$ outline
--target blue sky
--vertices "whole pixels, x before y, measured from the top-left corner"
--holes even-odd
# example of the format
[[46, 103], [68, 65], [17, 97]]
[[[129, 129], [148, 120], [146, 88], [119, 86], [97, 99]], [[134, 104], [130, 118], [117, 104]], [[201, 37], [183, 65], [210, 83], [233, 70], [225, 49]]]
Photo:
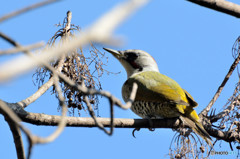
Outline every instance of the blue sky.
[[[129, 49], [138, 49], [145, 50], [153, 56], [158, 64], [160, 72], [174, 79], [185, 89], [190, 93], [199, 104], [196, 109], [199, 113], [210, 101], [234, 60], [231, 51], [233, 44], [240, 33], [239, 28], [240, 23], [238, 19], [185, 1], [161, 0], [163, 1], [152, 1], [126, 21], [115, 31], [115, 35], [124, 36], [126, 40], [125, 46], [111, 48], [122, 50]], [[114, 157], [115, 159], [126, 158], [162, 158], [167, 156], [170, 143], [174, 133], [171, 129], [156, 129], [153, 133], [144, 128], [140, 132], [136, 132], [136, 139], [131, 136], [132, 129], [115, 129], [113, 136], [109, 137], [97, 128], [66, 128], [59, 138], [52, 143], [34, 146], [32, 155], [32, 159], [49, 158], [102, 158], [109, 159]], [[21, 15], [4, 22], [0, 24], [0, 30], [20, 43], [25, 45], [37, 42], [42, 40], [46, 42], [58, 29], [53, 25], [62, 22], [68, 10], [72, 11], [73, 16], [72, 23], [84, 28], [90, 25], [98, 18], [121, 1], [111, 1], [107, 0], [95, 1], [92, 0], [84, 1], [65, 0]], [[24, 99], [36, 91], [37, 87], [33, 85], [32, 80], [33, 71], [4, 85], [0, 85], [0, 98], [9, 102], [15, 102]], [[109, 63], [105, 68], [110, 71], [115, 72], [122, 72], [116, 75], [105, 75], [102, 79], [103, 89], [111, 92], [117, 97], [121, 99], [121, 87], [126, 79], [126, 74], [122, 66], [109, 54]], [[2, 158], [11, 159], [16, 157], [13, 140], [8, 127], [2, 116], [0, 116], [1, 127], [0, 128], [1, 139], [0, 146], [0, 153]], [[26, 111], [49, 114], [61, 114], [57, 110], [57, 100], [48, 92], [26, 109]], [[236, 70], [224, 90], [220, 97], [214, 106], [217, 110], [221, 109], [233, 92], [234, 87], [238, 80]], [[0, 16], [30, 4], [29, 1], [24, 0], [20, 2], [14, 0], [4, 1], [0, 11]], [[41, 136], [46, 136], [55, 130], [55, 127], [50, 127], [36, 126], [25, 124], [32, 132]], [[122, 110], [115, 108], [115, 116], [118, 118], [140, 118], [128, 110]], [[109, 113], [108, 104], [106, 100], [102, 99], [99, 108], [100, 117], [108, 117]], [[220, 147], [218, 142], [216, 146], [216, 150], [221, 151], [230, 151], [228, 144], [222, 143]], [[0, 49], [6, 49], [11, 46], [0, 39]], [[1, 62], [6, 59], [16, 58], [14, 56], [0, 57]], [[212, 156], [212, 158], [227, 156]], [[32, 4], [39, 1], [31, 1]], [[98, 47], [110, 47], [102, 45]]]

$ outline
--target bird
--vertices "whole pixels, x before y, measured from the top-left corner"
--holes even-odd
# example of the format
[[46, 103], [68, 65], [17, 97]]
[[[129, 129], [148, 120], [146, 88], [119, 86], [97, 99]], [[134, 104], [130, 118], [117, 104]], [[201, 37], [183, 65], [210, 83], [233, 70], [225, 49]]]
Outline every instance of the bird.
[[178, 117], [185, 124], [189, 127], [196, 133], [200, 136], [210, 145], [212, 145], [210, 136], [204, 128], [198, 115], [194, 108], [198, 106], [198, 104], [188, 92], [184, 89], [175, 81], [169, 77], [165, 75], [160, 73], [157, 63], [153, 57], [148, 53], [142, 50], [138, 50], [134, 49], [120, 51], [108, 48], [102, 48], [106, 51], [112, 54], [123, 66], [127, 74], [127, 79], [124, 83], [122, 87], [122, 96], [124, 101], [127, 102], [129, 99], [132, 89], [134, 83], [136, 83], [138, 86], [135, 99], [130, 109], [137, 115], [143, 118], [150, 119], [156, 119], [173, 118]]

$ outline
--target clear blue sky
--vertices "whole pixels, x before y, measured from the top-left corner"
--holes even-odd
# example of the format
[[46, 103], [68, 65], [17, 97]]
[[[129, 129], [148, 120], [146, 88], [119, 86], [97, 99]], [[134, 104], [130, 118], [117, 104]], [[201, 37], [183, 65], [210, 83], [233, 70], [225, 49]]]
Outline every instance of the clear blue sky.
[[[115, 33], [124, 36], [126, 40], [126, 44], [119, 48], [113, 48], [118, 50], [133, 49], [139, 49], [147, 51], [156, 59], [161, 73], [165, 74], [175, 80], [195, 98], [199, 105], [196, 109], [199, 112], [208, 104], [222, 81], [234, 59], [232, 58], [231, 49], [235, 40], [240, 34], [239, 28], [240, 24], [239, 19], [184, 1], [161, 0], [163, 1], [151, 1], [148, 5], [141, 9], [117, 29]], [[167, 156], [170, 143], [174, 133], [171, 129], [156, 129], [153, 133], [144, 128], [140, 132], [136, 132], [136, 139], [131, 136], [132, 129], [115, 129], [113, 136], [109, 137], [97, 128], [66, 128], [59, 138], [52, 143], [48, 144], [35, 146], [32, 155], [32, 159], [51, 158], [88, 158], [92, 159], [99, 158], [111, 159], [134, 158], [162, 158]], [[62, 21], [68, 10], [72, 11], [73, 16], [72, 23], [83, 28], [87, 27], [108, 10], [121, 1], [111, 1], [107, 0], [69, 1], [65, 0], [24, 14], [0, 24], [0, 30], [21, 43], [26, 45], [43, 40], [46, 42], [58, 29], [54, 25]], [[25, 98], [34, 93], [37, 89], [32, 82], [32, 72], [4, 85], [0, 85], [0, 98], [9, 102], [15, 102]], [[102, 79], [103, 89], [111, 92], [117, 97], [121, 99], [121, 87], [126, 79], [126, 74], [122, 66], [109, 54], [109, 63], [105, 68], [114, 72], [122, 72], [117, 75], [104, 76]], [[1, 158], [8, 159], [16, 158], [13, 140], [8, 127], [2, 116], [0, 116], [0, 150]], [[26, 111], [49, 114], [60, 114], [57, 110], [57, 100], [48, 92], [26, 109]], [[238, 82], [236, 70], [219, 99], [214, 106], [219, 110], [225, 104], [232, 93], [235, 85]], [[0, 12], [0, 16], [38, 1], [18, 1], [10, 0], [2, 2]], [[34, 126], [25, 124], [30, 130], [39, 135], [46, 136], [55, 130], [55, 127]], [[117, 118], [139, 118], [129, 110], [125, 111], [116, 108], [115, 113]], [[102, 99], [99, 107], [100, 117], [106, 117], [109, 115], [108, 110], [108, 102]], [[222, 143], [221, 149], [218, 142], [216, 146], [216, 150], [221, 151], [230, 151], [228, 144]], [[0, 39], [0, 49], [6, 49], [11, 46]], [[211, 158], [220, 157], [236, 158], [236, 156], [215, 156]], [[15, 58], [13, 57], [0, 57], [1, 62], [6, 58]]]

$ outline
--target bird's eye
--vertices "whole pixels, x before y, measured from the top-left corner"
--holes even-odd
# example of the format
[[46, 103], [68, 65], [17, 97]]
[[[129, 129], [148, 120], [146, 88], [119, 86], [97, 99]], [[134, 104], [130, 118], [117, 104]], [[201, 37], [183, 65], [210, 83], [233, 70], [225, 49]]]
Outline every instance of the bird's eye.
[[137, 59], [139, 55], [135, 53], [128, 53], [125, 55], [127, 60], [132, 61], [136, 60]]

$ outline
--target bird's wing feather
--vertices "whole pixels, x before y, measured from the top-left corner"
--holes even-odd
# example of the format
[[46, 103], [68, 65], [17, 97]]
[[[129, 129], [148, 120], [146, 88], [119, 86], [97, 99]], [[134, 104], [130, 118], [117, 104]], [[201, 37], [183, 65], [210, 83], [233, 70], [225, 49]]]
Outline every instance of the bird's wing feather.
[[192, 107], [197, 107], [198, 105], [198, 104], [188, 92], [184, 89], [183, 89], [189, 102]]
[[167, 102], [177, 104], [188, 106], [196, 106], [197, 104], [193, 99], [191, 95], [181, 88], [179, 84], [170, 78], [158, 72], [146, 71], [148, 72], [143, 72], [134, 76], [130, 77], [127, 82], [131, 82], [136, 81], [139, 86], [138, 93], [136, 97], [136, 100], [141, 99], [147, 101], [163, 102]]

